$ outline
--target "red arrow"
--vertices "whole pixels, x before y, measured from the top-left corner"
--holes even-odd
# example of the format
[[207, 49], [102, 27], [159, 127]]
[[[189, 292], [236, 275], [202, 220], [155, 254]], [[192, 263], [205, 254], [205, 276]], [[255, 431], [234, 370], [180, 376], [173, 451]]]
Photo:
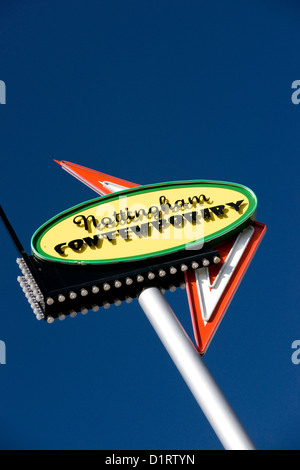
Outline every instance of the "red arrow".
[[80, 165], [65, 161], [61, 161], [53, 160], [57, 163], [66, 171], [73, 176], [88, 186], [93, 190], [99, 194], [104, 195], [109, 194], [113, 192], [119, 191], [140, 186], [140, 185], [103, 173], [90, 169]]
[[[224, 316], [231, 301], [247, 269], [255, 254], [257, 249], [265, 234], [267, 228], [264, 224], [257, 222], [252, 222], [253, 234], [237, 264], [233, 269], [233, 271], [216, 305], [210, 318], [206, 322], [201, 307], [201, 290], [197, 284], [197, 270], [193, 271], [187, 271], [185, 274], [187, 292], [190, 310], [197, 347], [201, 355], [204, 355], [221, 321]], [[212, 266], [208, 268], [211, 286], [213, 284], [227, 259], [236, 240], [236, 236], [216, 247], [215, 248], [219, 251], [221, 259], [220, 264]]]

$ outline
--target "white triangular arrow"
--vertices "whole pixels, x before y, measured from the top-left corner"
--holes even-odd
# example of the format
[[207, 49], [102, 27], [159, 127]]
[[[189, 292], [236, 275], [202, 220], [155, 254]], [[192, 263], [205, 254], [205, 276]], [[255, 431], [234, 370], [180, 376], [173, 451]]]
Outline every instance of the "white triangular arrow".
[[122, 191], [123, 190], [128, 189], [128, 187], [122, 186], [112, 182], [108, 181], [98, 181], [101, 183], [109, 190], [113, 193], [114, 192]]
[[208, 267], [195, 270], [195, 275], [201, 310], [202, 317], [205, 323], [210, 320], [215, 308], [221, 297], [231, 277], [233, 272], [240, 260], [254, 232], [254, 228], [250, 226], [245, 229], [237, 236], [236, 240], [218, 274], [213, 284], [210, 283], [209, 269]]

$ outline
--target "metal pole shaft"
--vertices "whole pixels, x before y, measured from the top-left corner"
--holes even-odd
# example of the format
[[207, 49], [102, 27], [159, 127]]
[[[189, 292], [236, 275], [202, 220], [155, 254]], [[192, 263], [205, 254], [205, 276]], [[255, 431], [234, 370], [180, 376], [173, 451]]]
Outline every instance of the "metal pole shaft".
[[205, 415], [226, 450], [255, 450], [255, 447], [217, 384], [201, 358], [199, 354], [166, 300], [159, 290], [155, 286], [144, 290], [139, 296], [139, 301], [140, 305], [168, 352]]

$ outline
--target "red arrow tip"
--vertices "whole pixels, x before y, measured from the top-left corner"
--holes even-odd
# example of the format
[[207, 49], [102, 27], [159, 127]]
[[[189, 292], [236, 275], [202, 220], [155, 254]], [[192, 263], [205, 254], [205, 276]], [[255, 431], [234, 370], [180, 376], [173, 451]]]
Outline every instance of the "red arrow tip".
[[57, 160], [54, 159], [54, 161], [60, 165], [61, 165], [61, 162]]

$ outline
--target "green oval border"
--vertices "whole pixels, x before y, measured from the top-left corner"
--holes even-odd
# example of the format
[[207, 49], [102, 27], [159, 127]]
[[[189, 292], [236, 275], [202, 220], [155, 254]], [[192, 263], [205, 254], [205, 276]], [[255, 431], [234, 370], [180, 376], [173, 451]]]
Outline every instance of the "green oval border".
[[254, 221], [257, 207], [257, 198], [253, 191], [247, 187], [239, 184], [226, 182], [205, 180], [190, 180], [192, 181], [167, 182], [140, 186], [135, 188], [122, 190], [111, 194], [87, 201], [68, 209], [57, 215], [49, 220], [35, 231], [31, 239], [31, 247], [33, 255], [40, 259], [52, 262], [72, 265], [109, 264], [120, 262], [135, 261], [164, 255], [176, 252], [198, 244], [198, 240], [165, 250], [155, 252], [146, 254], [122, 258], [116, 258], [109, 260], [85, 260], [81, 261], [75, 260], [63, 260], [49, 255], [42, 250], [40, 246], [40, 241], [45, 232], [68, 217], [84, 209], [117, 199], [123, 195], [124, 197], [129, 195], [156, 191], [160, 188], [169, 189], [176, 186], [179, 188], [188, 186], [192, 187], [209, 185], [213, 187], [219, 187], [225, 189], [237, 190], [248, 198], [249, 202], [249, 206], [247, 210], [239, 220], [223, 229], [213, 233], [212, 235], [204, 238], [203, 245], [208, 244], [215, 240], [219, 242], [223, 239], [228, 237], [238, 230], [243, 228], [245, 224], [249, 219]]

